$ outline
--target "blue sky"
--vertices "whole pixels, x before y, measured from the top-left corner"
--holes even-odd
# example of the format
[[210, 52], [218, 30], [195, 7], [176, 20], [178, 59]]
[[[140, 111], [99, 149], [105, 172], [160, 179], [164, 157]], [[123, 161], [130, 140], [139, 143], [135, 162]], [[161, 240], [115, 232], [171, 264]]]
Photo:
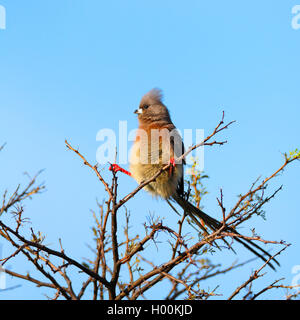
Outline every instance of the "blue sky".
[[[174, 122], [178, 128], [204, 129], [207, 134], [216, 126], [224, 109], [227, 120], [238, 121], [220, 136], [229, 142], [224, 146], [205, 149], [205, 171], [210, 177], [206, 185], [209, 192], [204, 202], [206, 211], [220, 218], [216, 200], [222, 186], [226, 205], [233, 205], [240, 193], [245, 191], [259, 175], [268, 176], [282, 164], [282, 153], [299, 147], [299, 71], [300, 30], [291, 28], [292, 10], [298, 1], [227, 1], [128, 1], [82, 1], [74, 0], [32, 1], [0, 0], [0, 4], [6, 8], [7, 30], [0, 30], [0, 144], [8, 142], [0, 156], [1, 194], [7, 188], [11, 191], [20, 182], [26, 183], [25, 171], [33, 174], [45, 168], [41, 178], [47, 185], [47, 192], [26, 203], [26, 212], [35, 228], [46, 234], [48, 243], [57, 246], [57, 239], [61, 238], [69, 254], [81, 260], [89, 254], [86, 244], [91, 242], [92, 217], [89, 210], [96, 208], [95, 198], [102, 200], [104, 193], [96, 178], [72, 153], [67, 151], [64, 144], [66, 138], [94, 164], [99, 143], [95, 136], [101, 128], [118, 129], [119, 120], [128, 121], [128, 130], [135, 129], [137, 122], [133, 112], [143, 94], [154, 87], [161, 87]], [[251, 220], [245, 231], [253, 227], [268, 240], [284, 239], [293, 245], [280, 256], [282, 267], [275, 273], [268, 270], [265, 279], [253, 286], [257, 288], [285, 276], [285, 283], [290, 284], [293, 278], [292, 267], [300, 264], [299, 217], [299, 163], [294, 163], [270, 185], [271, 189], [283, 184], [283, 190], [267, 207], [266, 222], [258, 217]], [[153, 199], [144, 192], [140, 192], [128, 205], [136, 229], [143, 231], [142, 225], [149, 212], [155, 212], [175, 227], [177, 219], [165, 203]], [[8, 278], [7, 286], [22, 285], [17, 289], [0, 293], [0, 299], [44, 298], [44, 290], [17, 279]], [[225, 298], [261, 263], [255, 262], [241, 270], [207, 284], [210, 288], [221, 282], [220, 290]], [[249, 258], [248, 252], [238, 246], [238, 257], [227, 252], [216, 253], [212, 258], [215, 262], [221, 261], [228, 265], [237, 258], [241, 261]], [[125, 195], [137, 185], [128, 176], [120, 176], [120, 195]], [[10, 264], [13, 270], [24, 272], [31, 269], [21, 258]], [[282, 298], [285, 292], [278, 290], [269, 293], [268, 298]], [[10, 251], [6, 244], [2, 243], [2, 255]], [[153, 257], [165, 254], [163, 250], [152, 252]], [[160, 293], [153, 290], [148, 297], [155, 298]]]

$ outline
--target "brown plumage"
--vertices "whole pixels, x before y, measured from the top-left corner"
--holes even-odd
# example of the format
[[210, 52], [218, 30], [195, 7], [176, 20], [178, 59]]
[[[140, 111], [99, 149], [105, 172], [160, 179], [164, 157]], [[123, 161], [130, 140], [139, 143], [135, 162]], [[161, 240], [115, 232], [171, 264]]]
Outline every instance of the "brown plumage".
[[[168, 163], [170, 159], [179, 157], [182, 153], [182, 141], [180, 135], [171, 121], [169, 112], [162, 102], [162, 98], [161, 91], [157, 89], [153, 89], [142, 98], [139, 108], [134, 112], [138, 114], [139, 124], [139, 128], [133, 148], [131, 152], [130, 165], [130, 171], [133, 177], [140, 183], [153, 176], [157, 173], [162, 166]], [[182, 163], [177, 163], [171, 175], [166, 171], [161, 174], [155, 181], [147, 185], [145, 189], [155, 196], [159, 196], [163, 198], [168, 199], [175, 193], [178, 186], [183, 177], [183, 172]]]
[[[169, 111], [162, 101], [162, 92], [158, 89], [153, 89], [142, 97], [139, 107], [135, 112], [138, 115], [139, 127], [136, 138], [131, 152], [130, 161], [130, 169], [132, 177], [139, 183], [151, 178], [166, 164], [182, 155], [184, 151], [183, 142], [174, 124], [172, 123]], [[177, 202], [200, 228], [204, 228], [200, 221], [204, 221], [205, 225], [214, 231], [218, 229], [223, 225], [220, 222], [206, 214], [185, 199], [184, 192], [183, 164], [185, 164], [184, 160], [175, 164], [171, 171], [167, 170], [163, 172], [157, 179], [149, 184], [144, 188], [154, 196], [161, 197], [167, 200], [173, 200]], [[236, 241], [242, 244], [249, 250], [264, 261], [268, 261], [266, 257], [271, 257], [270, 254], [251, 241], [235, 237]], [[229, 227], [225, 230], [238, 234], [234, 229]], [[274, 268], [269, 262], [269, 267]]]

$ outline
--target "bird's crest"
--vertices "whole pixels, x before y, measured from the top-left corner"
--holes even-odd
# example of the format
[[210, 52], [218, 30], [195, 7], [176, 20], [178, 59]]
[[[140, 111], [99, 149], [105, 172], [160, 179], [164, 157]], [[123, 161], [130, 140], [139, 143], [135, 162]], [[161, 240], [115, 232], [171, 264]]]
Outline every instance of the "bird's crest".
[[141, 101], [141, 104], [162, 104], [163, 94], [162, 95], [162, 90], [158, 88], [154, 88], [144, 95]]

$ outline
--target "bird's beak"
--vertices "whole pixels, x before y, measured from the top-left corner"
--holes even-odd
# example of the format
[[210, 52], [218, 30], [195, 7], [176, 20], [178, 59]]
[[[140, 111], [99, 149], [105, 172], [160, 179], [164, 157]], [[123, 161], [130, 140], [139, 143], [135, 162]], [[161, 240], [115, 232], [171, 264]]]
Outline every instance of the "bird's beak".
[[136, 114], [141, 114], [143, 112], [142, 108], [138, 108], [140, 109], [137, 109], [133, 112]]

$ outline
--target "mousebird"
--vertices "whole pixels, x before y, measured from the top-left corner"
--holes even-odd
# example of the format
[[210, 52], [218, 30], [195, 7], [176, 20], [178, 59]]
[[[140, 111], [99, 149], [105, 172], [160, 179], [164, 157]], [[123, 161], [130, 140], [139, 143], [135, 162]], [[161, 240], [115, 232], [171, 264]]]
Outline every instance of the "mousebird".
[[[184, 152], [184, 146], [180, 135], [172, 121], [168, 109], [162, 101], [162, 94], [161, 90], [154, 88], [143, 96], [138, 109], [134, 111], [138, 118], [139, 126], [131, 152], [130, 159], [130, 173], [115, 164], [113, 166], [113, 170], [118, 171], [120, 170], [132, 176], [139, 184], [151, 178], [169, 162], [170, 168], [162, 172], [156, 179], [143, 188], [154, 196], [164, 199], [170, 204], [170, 201], [176, 202], [197, 225], [206, 232], [204, 225], [213, 231], [220, 229], [223, 225], [222, 223], [205, 213], [188, 201], [184, 191], [184, 180], [183, 167], [185, 164], [185, 160], [176, 161]], [[251, 240], [238, 237], [233, 238], [265, 262], [272, 256]], [[226, 225], [224, 231], [240, 235], [236, 230]], [[269, 261], [268, 265], [273, 269], [276, 269]], [[273, 260], [279, 265], [275, 259]]]

